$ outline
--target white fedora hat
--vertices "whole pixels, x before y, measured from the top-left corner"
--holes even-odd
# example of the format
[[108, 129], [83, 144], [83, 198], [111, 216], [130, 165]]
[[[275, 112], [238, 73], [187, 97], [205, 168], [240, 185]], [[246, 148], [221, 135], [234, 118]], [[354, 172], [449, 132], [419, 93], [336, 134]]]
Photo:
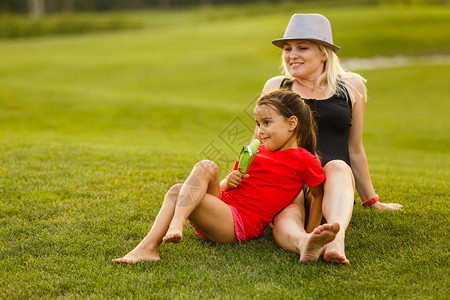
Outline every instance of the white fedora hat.
[[288, 40], [305, 39], [314, 41], [330, 48], [335, 52], [336, 52], [341, 48], [333, 44], [331, 25], [329, 21], [325, 16], [318, 14], [294, 14], [291, 18], [289, 23], [284, 34], [283, 38], [274, 40], [271, 42], [276, 46], [282, 48], [284, 47], [284, 42]]

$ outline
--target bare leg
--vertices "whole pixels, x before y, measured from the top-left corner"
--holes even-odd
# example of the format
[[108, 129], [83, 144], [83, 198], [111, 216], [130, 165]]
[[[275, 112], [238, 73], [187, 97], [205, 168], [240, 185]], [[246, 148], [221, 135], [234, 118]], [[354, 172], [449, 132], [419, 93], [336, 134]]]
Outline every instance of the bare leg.
[[321, 225], [316, 228], [310, 234], [306, 233], [304, 224], [305, 214], [303, 193], [301, 193], [294, 202], [280, 212], [274, 219], [273, 235], [278, 245], [287, 250], [300, 254], [300, 262], [316, 262], [323, 251], [323, 246], [333, 241], [339, 229], [339, 223]]
[[287, 250], [300, 254], [299, 242], [307, 239], [307, 234], [304, 228], [305, 215], [304, 200], [303, 192], [289, 205], [276, 215], [273, 221], [273, 235], [277, 244], [281, 247]]
[[[151, 230], [147, 235], [135, 248], [122, 258], [114, 259], [113, 262], [124, 263], [135, 263], [139, 261], [156, 261], [160, 259], [158, 249], [163, 240], [170, 242], [179, 242], [182, 238], [182, 230], [186, 220], [185, 215], [192, 215], [192, 221], [209, 236], [218, 242], [235, 242], [236, 238], [234, 230], [234, 224], [231, 209], [223, 202], [214, 195], [219, 195], [220, 190], [217, 165], [210, 161], [202, 161], [197, 164], [186, 181], [183, 185], [176, 185], [171, 188], [166, 195], [163, 204]], [[174, 216], [179, 209], [177, 218]]]
[[182, 186], [181, 184], [171, 187], [165, 196], [164, 201], [160, 210], [150, 231], [147, 235], [135, 248], [122, 258], [113, 259], [113, 262], [122, 263], [135, 263], [141, 261], [157, 261], [160, 259], [158, 249], [167, 230], [175, 210], [175, 204], [177, 200], [179, 192]]
[[218, 198], [220, 191], [220, 186], [217, 165], [213, 162], [204, 160], [196, 164], [180, 191], [172, 220], [166, 234], [163, 238], [164, 242], [179, 243], [183, 237], [182, 232], [188, 216], [191, 221], [211, 238], [217, 242], [235, 242], [236, 238], [234, 230], [234, 225], [232, 213], [230, 208]]
[[328, 223], [335, 223], [336, 222], [340, 224], [340, 230], [335, 239], [325, 246], [323, 257], [325, 261], [346, 264], [350, 264], [345, 255], [345, 232], [351, 219], [354, 201], [354, 183], [352, 171], [349, 166], [342, 161], [335, 160], [328, 163], [324, 168], [326, 179], [324, 187], [324, 195], [322, 207], [324, 216]]

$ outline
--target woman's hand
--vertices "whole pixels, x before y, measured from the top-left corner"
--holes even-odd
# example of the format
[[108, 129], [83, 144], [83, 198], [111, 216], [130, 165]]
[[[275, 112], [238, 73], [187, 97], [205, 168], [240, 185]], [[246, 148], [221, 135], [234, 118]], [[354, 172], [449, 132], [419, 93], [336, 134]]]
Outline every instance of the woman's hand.
[[227, 180], [227, 186], [230, 188], [235, 188], [241, 183], [243, 179], [247, 178], [250, 176], [247, 174], [243, 174], [239, 171], [238, 170], [234, 170], [228, 175]]
[[378, 201], [368, 207], [379, 210], [399, 210], [403, 209], [403, 205], [395, 203], [383, 203], [379, 201]]

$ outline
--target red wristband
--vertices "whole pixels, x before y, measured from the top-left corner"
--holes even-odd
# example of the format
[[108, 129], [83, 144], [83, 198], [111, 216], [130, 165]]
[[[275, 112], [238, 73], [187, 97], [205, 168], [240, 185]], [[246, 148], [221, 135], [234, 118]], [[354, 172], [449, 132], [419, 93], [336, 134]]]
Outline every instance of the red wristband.
[[369, 206], [375, 203], [379, 200], [379, 196], [377, 195], [376, 194], [373, 198], [367, 201], [362, 203], [363, 206]]

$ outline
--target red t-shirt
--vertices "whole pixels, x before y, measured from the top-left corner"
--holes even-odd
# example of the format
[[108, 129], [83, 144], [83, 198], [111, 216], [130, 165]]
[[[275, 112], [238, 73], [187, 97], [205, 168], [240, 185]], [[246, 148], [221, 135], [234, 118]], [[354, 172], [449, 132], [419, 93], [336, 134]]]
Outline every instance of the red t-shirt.
[[[260, 236], [276, 214], [292, 202], [298, 195], [305, 184], [309, 186], [316, 186], [320, 184], [325, 180], [325, 176], [319, 160], [309, 152], [302, 148], [283, 150], [285, 151], [268, 151], [262, 144], [248, 171], [249, 177], [243, 180], [238, 187], [223, 193], [221, 198], [224, 202], [237, 208], [244, 224], [245, 234], [247, 241]], [[236, 164], [233, 170], [238, 169]]]

